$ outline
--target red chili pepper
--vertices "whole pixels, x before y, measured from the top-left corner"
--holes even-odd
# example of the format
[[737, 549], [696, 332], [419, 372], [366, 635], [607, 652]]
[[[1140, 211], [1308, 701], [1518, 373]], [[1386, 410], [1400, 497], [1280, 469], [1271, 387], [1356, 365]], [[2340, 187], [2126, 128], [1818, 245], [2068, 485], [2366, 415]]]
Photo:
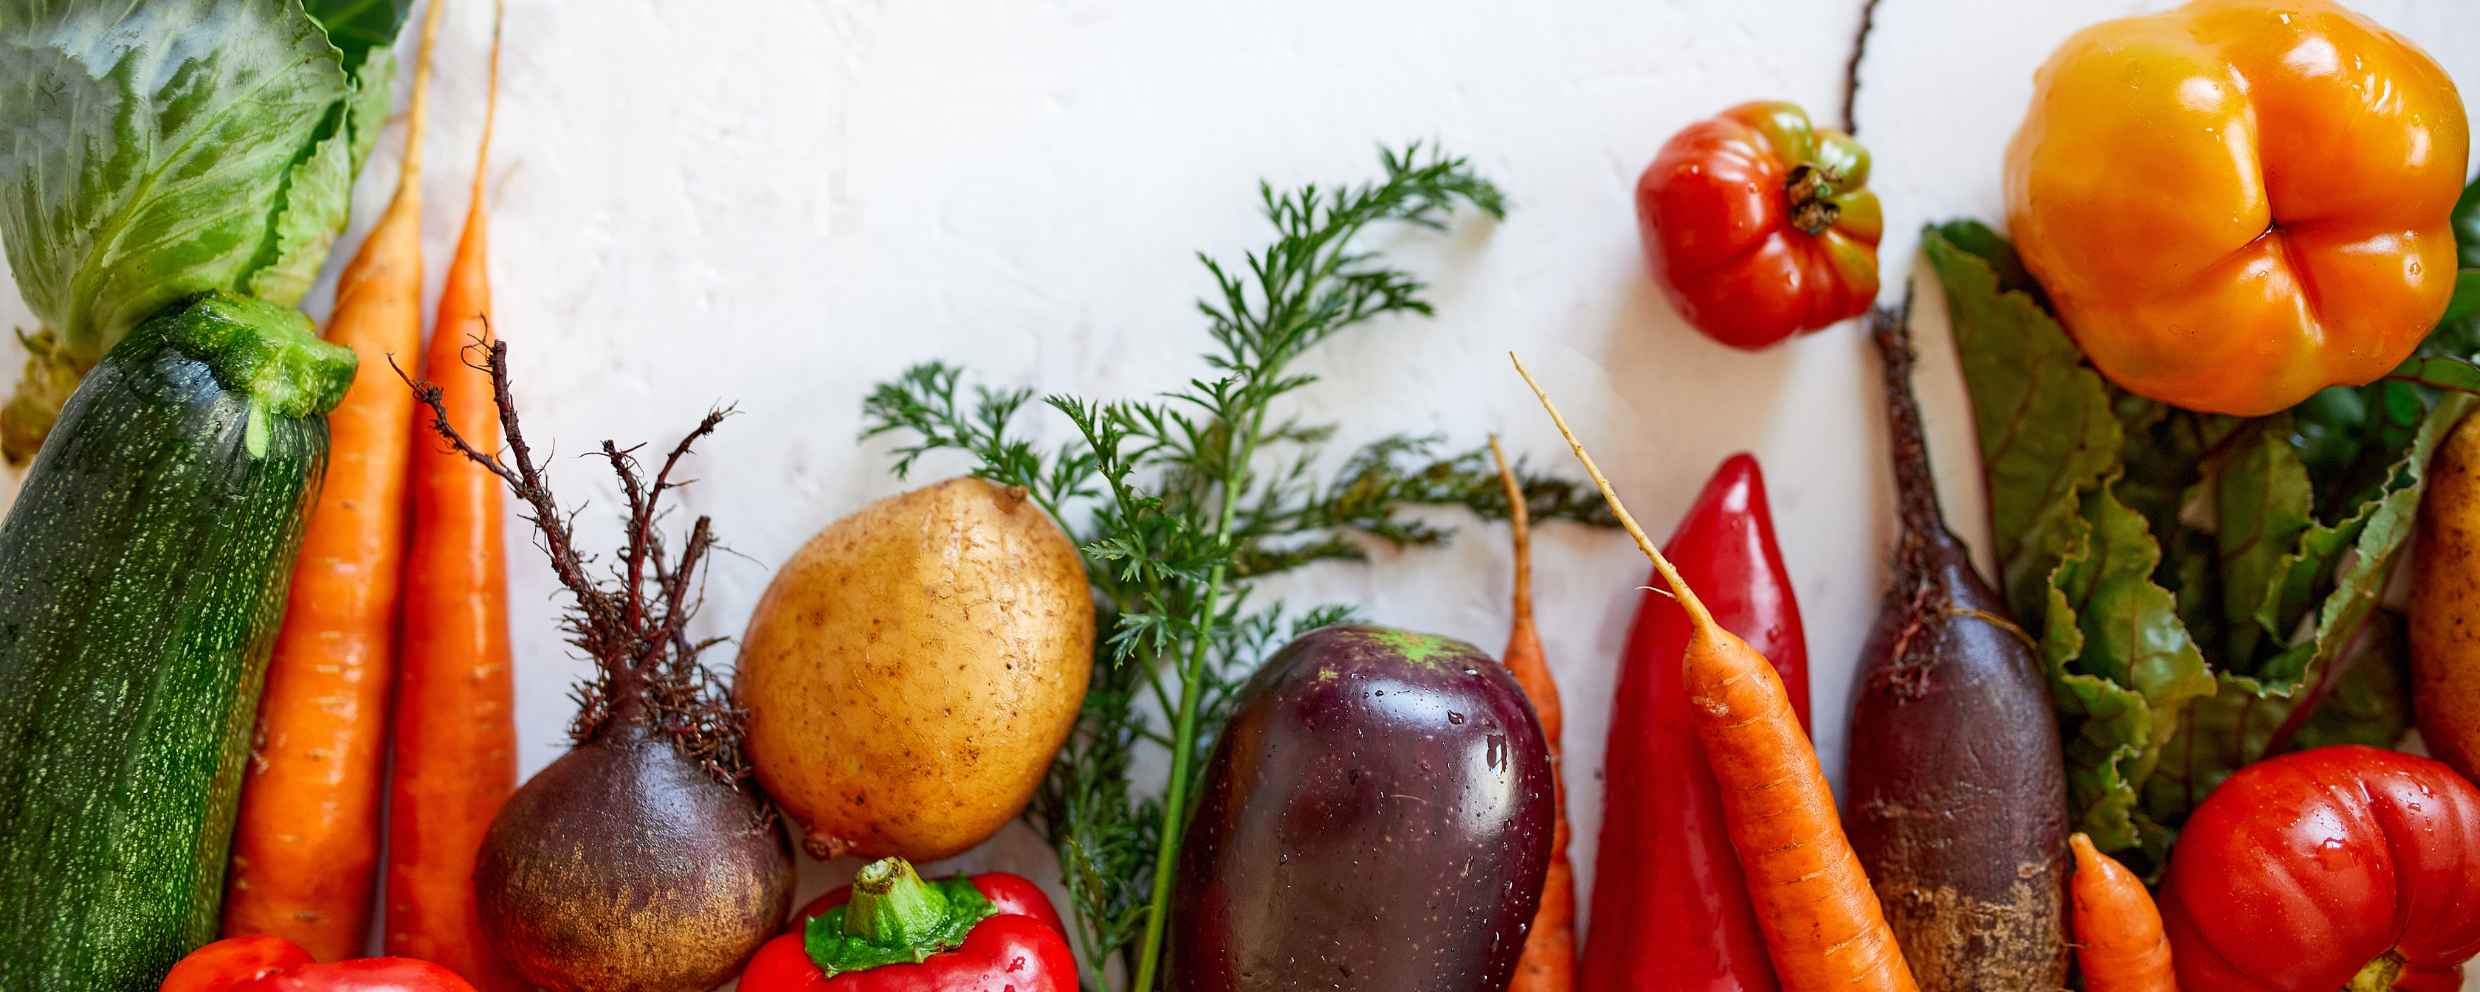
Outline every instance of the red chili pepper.
[[1079, 975], [1058, 914], [1036, 885], [1022, 878], [997, 872], [925, 883], [903, 859], [889, 858], [863, 867], [852, 886], [832, 892], [802, 909], [794, 930], [765, 944], [740, 976], [741, 992], [1078, 992]]
[[432, 963], [406, 958], [372, 958], [320, 964], [302, 947], [274, 935], [257, 934], [220, 940], [203, 946], [179, 962], [166, 977], [161, 992], [474, 992], [473, 986], [452, 971]]
[[1847, 133], [1814, 127], [1805, 111], [1789, 102], [1746, 103], [1691, 125], [1671, 138], [1641, 176], [1635, 194], [1642, 243], [1653, 275], [1688, 322], [1721, 343], [1750, 350], [1863, 313], [1874, 300], [1879, 284], [1876, 248], [1884, 225], [1878, 197], [1866, 188], [1870, 157]]
[[[1683, 611], [1667, 596], [1649, 591], [1639, 606], [1620, 674], [1605, 757], [1605, 811], [1601, 829], [1590, 926], [1579, 969], [1579, 992], [1769, 992], [1778, 986], [1724, 821], [1716, 781], [1694, 736], [1681, 663], [1691, 631]], [[1741, 453], [1719, 466], [1664, 550], [1721, 624], [1774, 663], [1804, 727], [1809, 719], [1806, 645], [1796, 600], [1778, 547], [1758, 463]]]
[[2290, 754], [2245, 767], [2211, 792], [2182, 829], [2163, 884], [2161, 903], [2179, 986], [2185, 992], [2330, 992], [2336, 988], [2448, 992], [2461, 988], [2461, 964], [2480, 952], [2480, 791], [2439, 761], [2365, 746], [2335, 746]]

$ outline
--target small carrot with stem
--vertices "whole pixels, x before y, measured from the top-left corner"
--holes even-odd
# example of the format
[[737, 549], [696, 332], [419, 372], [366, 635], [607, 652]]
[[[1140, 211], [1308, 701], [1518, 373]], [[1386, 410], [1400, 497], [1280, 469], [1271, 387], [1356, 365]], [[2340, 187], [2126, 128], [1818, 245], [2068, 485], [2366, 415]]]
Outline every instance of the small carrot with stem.
[[367, 940], [378, 871], [380, 801], [405, 523], [405, 476], [411, 441], [412, 397], [387, 377], [389, 355], [413, 355], [422, 343], [421, 169], [431, 57], [447, 0], [433, 0], [424, 17], [407, 113], [402, 167], [391, 201], [340, 278], [327, 339], [354, 349], [360, 363], [355, 382], [328, 418], [332, 446], [324, 486], [308, 519], [281, 630], [273, 654], [238, 813], [223, 924], [224, 935], [272, 934], [296, 943], [322, 962], [357, 957]]
[[2076, 865], [2070, 886], [2077, 957], [2088, 992], [2176, 992], [2177, 986], [2162, 916], [2143, 882], [2116, 860], [2098, 850], [2088, 836], [2079, 832], [2069, 838]]
[[1568, 854], [1570, 834], [1561, 758], [1562, 706], [1536, 626], [1533, 605], [1528, 505], [1522, 487], [1495, 436], [1488, 442], [1509, 502], [1513, 569], [1510, 635], [1502, 660], [1533, 705], [1548, 744], [1554, 779], [1555, 812], [1551, 861], [1544, 878], [1541, 901], [1509, 988], [1510, 992], [1571, 992], [1576, 961], [1574, 874]]
[[[486, 829], [517, 783], [502, 497], [498, 478], [440, 442], [413, 446], [410, 478], [412, 529], [406, 560], [400, 676], [396, 692], [384, 935], [388, 954], [432, 961], [452, 969], [484, 992], [518, 992], [529, 987], [489, 946], [476, 907], [472, 877]], [[464, 227], [446, 278], [427, 358], [428, 377], [439, 389], [440, 415], [481, 451], [497, 452], [500, 438], [492, 381], [465, 349], [494, 341], [487, 267], [486, 172], [496, 107], [501, 32], [494, 21], [486, 115]], [[417, 412], [400, 425], [428, 434], [430, 423]]]
[[1861, 865], [1843, 831], [1831, 789], [1773, 665], [1738, 637], [1722, 627], [1636, 522], [1541, 386], [1511, 353], [1510, 358], [1620, 521], [1688, 615], [1694, 632], [1682, 660], [1699, 740], [1721, 788], [1725, 817], [1778, 978], [1790, 992], [1917, 992], [1918, 988]]

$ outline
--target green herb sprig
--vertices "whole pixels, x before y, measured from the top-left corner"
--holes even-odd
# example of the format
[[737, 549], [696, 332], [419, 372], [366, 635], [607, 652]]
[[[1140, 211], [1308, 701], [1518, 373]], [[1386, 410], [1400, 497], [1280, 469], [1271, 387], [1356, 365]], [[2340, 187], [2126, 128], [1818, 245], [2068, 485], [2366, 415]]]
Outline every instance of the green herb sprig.
[[[1052, 394], [1044, 403], [1074, 426], [1075, 439], [1049, 448], [1014, 429], [1033, 392], [964, 385], [959, 368], [923, 364], [876, 388], [864, 403], [865, 437], [900, 436], [895, 473], [902, 477], [930, 452], [959, 451], [974, 459], [973, 475], [1024, 489], [1076, 537], [1086, 558], [1105, 638], [1081, 716], [1028, 814], [1058, 851], [1088, 987], [1108, 989], [1106, 963], [1119, 959], [1132, 992], [1151, 992], [1164, 980], [1163, 937], [1181, 833], [1196, 803], [1193, 787], [1245, 674], [1286, 637], [1353, 617], [1347, 606], [1300, 609], [1254, 601], [1256, 581], [1318, 562], [1364, 560], [1373, 541], [1399, 548], [1440, 544], [1449, 532], [1406, 513], [1415, 505], [1452, 505], [1503, 518], [1508, 504], [1485, 447], [1451, 452], [1437, 436], [1391, 435], [1356, 450], [1329, 476], [1315, 470], [1337, 426], [1281, 415], [1278, 401], [1318, 381], [1296, 364], [1319, 344], [1383, 316], [1432, 313], [1418, 279], [1353, 246], [1356, 236], [1381, 223], [1441, 229], [1459, 206], [1502, 217], [1504, 196], [1463, 160], [1419, 145], [1382, 152], [1383, 178], [1364, 184], [1280, 192], [1261, 182], [1259, 199], [1276, 237], [1233, 267], [1201, 255], [1216, 290], [1198, 305], [1208, 324], [1207, 374], [1147, 401], [1097, 401]], [[1570, 482], [1519, 473], [1533, 516], [1611, 524], [1593, 490]], [[1159, 792], [1136, 782], [1134, 757], [1154, 747], [1169, 752], [1168, 779]]]

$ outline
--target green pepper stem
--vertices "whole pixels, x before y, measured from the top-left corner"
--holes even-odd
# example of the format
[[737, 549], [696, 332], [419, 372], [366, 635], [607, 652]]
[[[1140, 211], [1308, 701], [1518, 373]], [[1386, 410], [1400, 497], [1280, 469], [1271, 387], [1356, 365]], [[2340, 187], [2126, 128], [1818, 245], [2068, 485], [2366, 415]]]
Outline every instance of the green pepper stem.
[[851, 895], [842, 918], [844, 933], [879, 945], [914, 944], [939, 931], [951, 911], [946, 898], [920, 878], [913, 866], [900, 857], [891, 857], [867, 864], [856, 873]]
[[2406, 963], [2403, 957], [2397, 951], [2390, 951], [2374, 960], [2353, 978], [2344, 992], [2389, 992], [2394, 989]]
[[1830, 199], [1836, 194], [1834, 179], [1826, 169], [1803, 163], [1792, 170], [1786, 179], [1786, 193], [1789, 203], [1792, 224], [1801, 231], [1812, 236], [1822, 234], [1838, 220], [1840, 210]]

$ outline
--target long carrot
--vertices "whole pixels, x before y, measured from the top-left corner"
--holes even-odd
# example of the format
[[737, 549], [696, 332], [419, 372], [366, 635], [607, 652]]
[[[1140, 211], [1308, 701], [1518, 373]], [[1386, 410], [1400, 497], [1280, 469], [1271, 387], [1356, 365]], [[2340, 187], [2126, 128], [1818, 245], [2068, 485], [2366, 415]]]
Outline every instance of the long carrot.
[[1536, 626], [1533, 606], [1528, 507], [1521, 487], [1495, 436], [1489, 444], [1509, 500], [1513, 569], [1511, 629], [1502, 660], [1533, 705], [1547, 740], [1553, 769], [1555, 806], [1552, 858], [1543, 883], [1542, 898], [1509, 988], [1510, 992], [1571, 992], [1576, 962], [1574, 873], [1568, 854], [1570, 832], [1561, 758], [1562, 706]]
[[2074, 937], [2087, 992], [2176, 992], [2177, 987], [2163, 919], [2142, 881], [2111, 857], [2099, 851], [2085, 834], [2077, 833], [2069, 838], [2077, 866], [2071, 882]]
[[1773, 666], [1741, 639], [1722, 628], [1628, 511], [1541, 387], [1518, 360], [1514, 364], [1621, 522], [1689, 616], [1694, 632], [1682, 659], [1699, 740], [1721, 786], [1725, 816], [1779, 980], [1789, 992], [1917, 992], [1918, 987], [1886, 922], [1878, 900], [1844, 832], [1826, 777]]
[[[471, 879], [484, 833], [517, 779], [500, 482], [468, 459], [434, 441], [414, 445], [411, 463], [412, 533], [406, 561], [402, 651], [394, 717], [394, 774], [391, 780], [385, 935], [387, 953], [432, 961], [458, 972], [484, 992], [526, 989], [526, 984], [492, 952], [478, 920]], [[489, 101], [462, 234], [446, 278], [428, 354], [426, 375], [440, 388], [444, 414], [464, 437], [485, 451], [497, 451], [500, 437], [490, 378], [467, 362], [468, 345], [492, 340], [484, 182], [496, 105], [500, 32], [494, 27]], [[404, 423], [428, 436], [429, 426], [410, 415]]]
[[341, 276], [327, 338], [353, 349], [360, 361], [354, 384], [328, 418], [332, 447], [323, 490], [309, 517], [282, 627], [272, 657], [238, 815], [223, 923], [225, 936], [272, 933], [296, 943], [324, 962], [358, 956], [368, 937], [378, 867], [381, 782], [405, 524], [405, 479], [413, 398], [387, 369], [390, 355], [413, 357], [422, 344], [421, 172], [426, 90], [437, 31], [447, 0], [433, 0], [424, 18], [409, 104], [402, 167], [392, 199]]

